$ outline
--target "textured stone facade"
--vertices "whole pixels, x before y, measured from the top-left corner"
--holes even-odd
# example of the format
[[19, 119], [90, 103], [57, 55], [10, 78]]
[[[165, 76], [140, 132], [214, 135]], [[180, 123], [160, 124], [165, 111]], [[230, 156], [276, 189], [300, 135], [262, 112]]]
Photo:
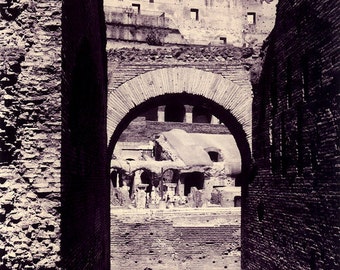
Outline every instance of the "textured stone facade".
[[262, 42], [268, 35], [272, 29], [275, 21], [275, 13], [277, 0], [261, 1], [253, 0], [174, 0], [170, 1], [128, 0], [106, 0], [104, 9], [106, 14], [107, 31], [107, 35], [109, 42], [113, 40], [120, 40], [146, 42], [153, 45], [166, 44], [188, 44], [209, 45], [207, 44], [219, 45], [232, 44], [236, 46], [252, 47], [257, 45], [261, 46]]
[[[61, 1], [0, 1], [0, 38], [1, 42], [0, 55], [0, 192], [0, 269], [91, 269], [95, 264], [101, 269], [109, 269], [109, 192], [105, 195], [105, 176], [105, 161], [95, 165], [90, 160], [99, 160], [97, 151], [104, 154], [106, 146], [105, 120], [106, 68], [104, 13], [100, 2], [92, 6], [85, 2], [64, 5], [63, 10]], [[80, 39], [87, 39], [96, 46], [89, 48], [86, 55], [95, 59], [86, 87], [81, 87], [85, 93], [88, 86], [96, 84], [96, 90], [97, 104], [90, 107], [97, 113], [82, 115], [75, 111], [77, 106], [85, 106], [86, 101], [81, 98], [74, 104], [75, 90], [81, 88], [79, 74], [79, 58], [83, 58], [80, 65], [86, 64], [86, 59], [80, 56], [86, 46], [80, 47]], [[104, 203], [97, 200], [95, 205], [92, 200], [81, 200], [76, 191], [72, 187], [76, 178], [93, 193], [95, 189], [100, 193], [98, 197], [107, 202], [98, 212], [97, 206]], [[84, 125], [74, 125], [80, 122], [84, 123], [84, 118], [90, 123], [92, 131], [86, 131], [86, 138], [92, 138], [92, 146], [97, 149], [93, 152], [79, 135]], [[85, 162], [91, 163], [95, 177], [82, 169]], [[85, 23], [76, 24], [81, 16], [92, 23], [92, 27], [84, 27]], [[96, 189], [89, 187], [84, 179], [84, 174], [92, 179], [92, 185], [96, 185]], [[62, 14], [63, 12], [65, 29], [63, 39], [61, 28]], [[89, 223], [96, 222], [97, 232], [107, 232], [98, 234]], [[78, 14], [72, 13], [81, 6], [85, 7]], [[62, 39], [64, 40], [63, 51], [64, 62], [62, 67]], [[72, 143], [66, 134], [72, 130]], [[83, 208], [91, 218], [85, 219]], [[80, 217], [81, 224], [76, 222], [74, 216]], [[90, 253], [93, 247], [97, 247], [95, 254]], [[103, 12], [95, 13], [96, 8]], [[62, 88], [62, 77], [65, 81]], [[64, 132], [62, 136], [62, 125]]]
[[1, 4], [0, 35], [0, 164], [0, 264], [5, 269], [56, 269], [60, 260], [60, 186], [61, 111], [61, 93], [60, 89], [61, 63], [61, 1], [7, 1]]
[[256, 178], [249, 185], [248, 196], [244, 196], [244, 215], [242, 220], [244, 240], [243, 245], [243, 269], [339, 269], [339, 263], [339, 169], [339, 150], [337, 146], [339, 135], [338, 95], [339, 63], [338, 54], [339, 34], [338, 5], [333, 1], [301, 1], [280, 1], [277, 13], [277, 23], [269, 39], [261, 75], [257, 80], [254, 75], [253, 134], [253, 154], [258, 170]]

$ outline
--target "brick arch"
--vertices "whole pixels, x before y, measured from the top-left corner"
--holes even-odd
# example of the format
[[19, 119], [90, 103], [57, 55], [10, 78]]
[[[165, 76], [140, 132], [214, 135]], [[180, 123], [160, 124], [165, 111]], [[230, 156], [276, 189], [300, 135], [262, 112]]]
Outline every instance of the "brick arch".
[[176, 68], [166, 68], [148, 72], [138, 76], [126, 82], [116, 89], [108, 94], [108, 106], [107, 129], [109, 141], [108, 156], [111, 158], [114, 146], [123, 130], [127, 127], [128, 123], [139, 114], [140, 109], [144, 106], [144, 110], [149, 107], [154, 106], [161, 105], [160, 98], [163, 102], [170, 98], [182, 98], [190, 101], [195, 100], [195, 106], [204, 102], [208, 103], [214, 114], [224, 122], [234, 136], [241, 154], [242, 164], [250, 163], [251, 129], [251, 120], [252, 92], [239, 86], [221, 75], [192, 68], [174, 67]]

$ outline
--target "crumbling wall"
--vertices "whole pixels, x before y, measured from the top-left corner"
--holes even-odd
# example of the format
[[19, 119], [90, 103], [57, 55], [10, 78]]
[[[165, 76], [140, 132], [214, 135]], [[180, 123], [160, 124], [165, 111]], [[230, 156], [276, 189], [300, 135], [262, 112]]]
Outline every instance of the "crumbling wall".
[[252, 49], [246, 48], [239, 48], [231, 46], [221, 47], [199, 46], [170, 46], [161, 47], [143, 46], [127, 47], [123, 44], [118, 43], [117, 46], [108, 50], [108, 83], [109, 92], [113, 91], [121, 85], [131, 79], [149, 71], [163, 68], [176, 67], [185, 67], [196, 68], [205, 71], [219, 74], [246, 89], [251, 89], [249, 78], [249, 70], [258, 56]]
[[198, 123], [193, 124], [191, 123], [167, 122], [149, 121], [145, 121], [145, 118], [139, 117], [132, 121], [129, 125], [124, 131], [121, 135], [119, 141], [124, 142], [136, 142], [147, 143], [155, 138], [155, 135], [165, 131], [169, 131], [173, 129], [181, 129], [189, 133], [195, 133], [218, 134], [230, 134], [229, 130], [227, 129], [225, 125], [214, 124]]
[[339, 191], [338, 184], [339, 150], [337, 146], [339, 135], [339, 121], [337, 97], [339, 72], [338, 57], [338, 5], [333, 1], [300, 1], [279, 1], [276, 26], [270, 36], [262, 71], [258, 79], [254, 79], [253, 122], [253, 155], [257, 169], [253, 172], [256, 177], [250, 183], [246, 193], [242, 193], [244, 215], [242, 221], [244, 239], [242, 243], [243, 269], [339, 269]]
[[61, 43], [61, 1], [14, 1], [8, 0], [0, 3], [0, 146], [0, 265], [5, 269], [56, 269], [60, 260], [59, 252], [60, 246], [60, 165], [61, 112], [60, 107]]

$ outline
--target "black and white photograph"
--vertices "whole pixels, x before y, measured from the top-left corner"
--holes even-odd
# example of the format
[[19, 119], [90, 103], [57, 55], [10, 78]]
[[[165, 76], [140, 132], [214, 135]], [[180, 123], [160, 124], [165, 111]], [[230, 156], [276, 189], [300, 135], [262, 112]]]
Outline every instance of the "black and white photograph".
[[340, 144], [339, 138], [340, 24], [340, 4], [334, 0], [19, 0], [0, 0], [0, 270], [336, 270], [340, 269]]

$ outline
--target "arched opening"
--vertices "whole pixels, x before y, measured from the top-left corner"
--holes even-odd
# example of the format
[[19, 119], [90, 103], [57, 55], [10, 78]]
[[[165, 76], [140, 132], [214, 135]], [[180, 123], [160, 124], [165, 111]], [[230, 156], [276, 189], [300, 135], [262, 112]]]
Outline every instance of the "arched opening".
[[152, 108], [148, 110], [148, 111], [143, 114], [143, 115], [147, 121], [157, 121], [158, 119], [158, 107], [154, 108]]
[[201, 172], [194, 172], [196, 171], [189, 173], [185, 173], [181, 175], [182, 179], [182, 180], [185, 184], [184, 189], [184, 195], [187, 196], [191, 193], [192, 193], [192, 190], [190, 190], [194, 187], [198, 189], [198, 190], [202, 190], [204, 185], [204, 174]]
[[[231, 89], [229, 84], [217, 91], [216, 96], [221, 98], [217, 100], [214, 96], [209, 98], [195, 93], [194, 87], [186, 86], [177, 88], [189, 90], [185, 92], [160, 93], [153, 95], [162, 88], [167, 72], [177, 72], [177, 69], [162, 70], [163, 82], [159, 82], [157, 72], [149, 72], [147, 76], [155, 90], [146, 91], [140, 87], [143, 76], [136, 78], [136, 84], [131, 80], [120, 88], [126, 93], [131, 88], [144, 94], [145, 100], [135, 100], [124, 109], [124, 113], [117, 117], [117, 112], [108, 115], [108, 133], [110, 138], [108, 152], [108, 156], [111, 166], [120, 162], [119, 156], [116, 152], [123, 144], [126, 150], [133, 144], [138, 150], [135, 160], [124, 164], [126, 172], [133, 172], [132, 192], [129, 192], [129, 206], [119, 212], [116, 205], [112, 210], [112, 223], [121, 222], [129, 228], [127, 222], [130, 211], [141, 211], [140, 217], [151, 211], [162, 223], [162, 231], [184, 230], [185, 226], [182, 222], [190, 224], [194, 221], [210, 207], [209, 214], [206, 223], [196, 222], [200, 229], [218, 222], [218, 215], [230, 207], [238, 213], [238, 217], [232, 221], [237, 228], [241, 223], [241, 209], [235, 209], [234, 196], [241, 196], [241, 187], [235, 187], [236, 176], [242, 180], [243, 186], [247, 185], [247, 175], [250, 170], [251, 156], [249, 141], [250, 131], [249, 110], [251, 103], [251, 95], [242, 94], [242, 98], [237, 95], [238, 91], [234, 84]], [[155, 123], [148, 127], [147, 121], [138, 123], [138, 135], [148, 138], [138, 144], [131, 141], [134, 136], [122, 136], [126, 142], [119, 141], [121, 137], [136, 117], [143, 115], [152, 107], [169, 108], [164, 110], [164, 120], [169, 120], [167, 111], [173, 104], [178, 105], [181, 100], [179, 107], [173, 106], [171, 110], [181, 111], [181, 121], [185, 117], [190, 119], [190, 109], [185, 116], [185, 108], [206, 107], [225, 125], [217, 125], [206, 123], [159, 122], [154, 132]], [[158, 224], [151, 220], [146, 230], [145, 220], [130, 217], [139, 224], [137, 234], [147, 233], [143, 239], [148, 239], [156, 234]], [[238, 162], [238, 168], [228, 154], [224, 154], [223, 145], [229, 145], [230, 136], [233, 141], [239, 157]], [[113, 245], [110, 249], [116, 254], [111, 262], [113, 267], [118, 267], [123, 259], [120, 255], [121, 246]], [[224, 134], [199, 134], [220, 126], [227, 127], [228, 132]], [[240, 257], [240, 234], [231, 248]], [[184, 248], [188, 240], [182, 239], [177, 247], [169, 244], [174, 250]], [[162, 257], [163, 264], [174, 263], [173, 259], [164, 253]], [[136, 259], [133, 267], [142, 267], [136, 251], [134, 256], [129, 256]], [[155, 253], [151, 250], [148, 254], [142, 256], [151, 262]], [[141, 171], [136, 172], [144, 167], [150, 170], [151, 179]], [[228, 242], [231, 238], [223, 232], [218, 238]], [[113, 230], [111, 236], [114, 243], [120, 236]], [[123, 248], [127, 253], [132, 247], [127, 240]], [[226, 104], [223, 100], [232, 100], [227, 96], [235, 94], [232, 104]], [[108, 104], [113, 104], [120, 101], [111, 96]], [[199, 72], [191, 69], [181, 69], [178, 72]], [[158, 235], [157, 241], [167, 241], [163, 235]], [[223, 85], [223, 78], [217, 77], [218, 82], [213, 84]], [[168, 126], [172, 129], [161, 130], [158, 128]], [[215, 139], [222, 135], [227, 137], [223, 139]], [[234, 106], [241, 103], [246, 106], [240, 107]], [[191, 127], [184, 132], [182, 127]], [[137, 187], [136, 178], [141, 179]], [[129, 238], [134, 239], [131, 231], [130, 231]], [[176, 263], [183, 264], [180, 258]], [[111, 160], [113, 152], [116, 159]], [[153, 94], [147, 98], [149, 91]], [[159, 112], [162, 118], [162, 108]], [[175, 84], [172, 76], [171, 83]], [[213, 145], [218, 141], [220, 145]], [[239, 262], [239, 258], [232, 263]], [[200, 76], [204, 78], [205, 72]], [[219, 245], [212, 248], [218, 249]], [[184, 252], [179, 257], [185, 256]], [[197, 248], [202, 246], [193, 245]], [[130, 92], [129, 97], [134, 94]]]
[[165, 110], [165, 114], [164, 118], [166, 122], [184, 122], [185, 116], [185, 108], [183, 104], [175, 103], [167, 105], [166, 104]]
[[192, 118], [193, 116], [192, 122], [195, 123], [211, 123], [212, 116], [208, 109], [200, 106], [194, 106], [192, 114], [193, 114]]

